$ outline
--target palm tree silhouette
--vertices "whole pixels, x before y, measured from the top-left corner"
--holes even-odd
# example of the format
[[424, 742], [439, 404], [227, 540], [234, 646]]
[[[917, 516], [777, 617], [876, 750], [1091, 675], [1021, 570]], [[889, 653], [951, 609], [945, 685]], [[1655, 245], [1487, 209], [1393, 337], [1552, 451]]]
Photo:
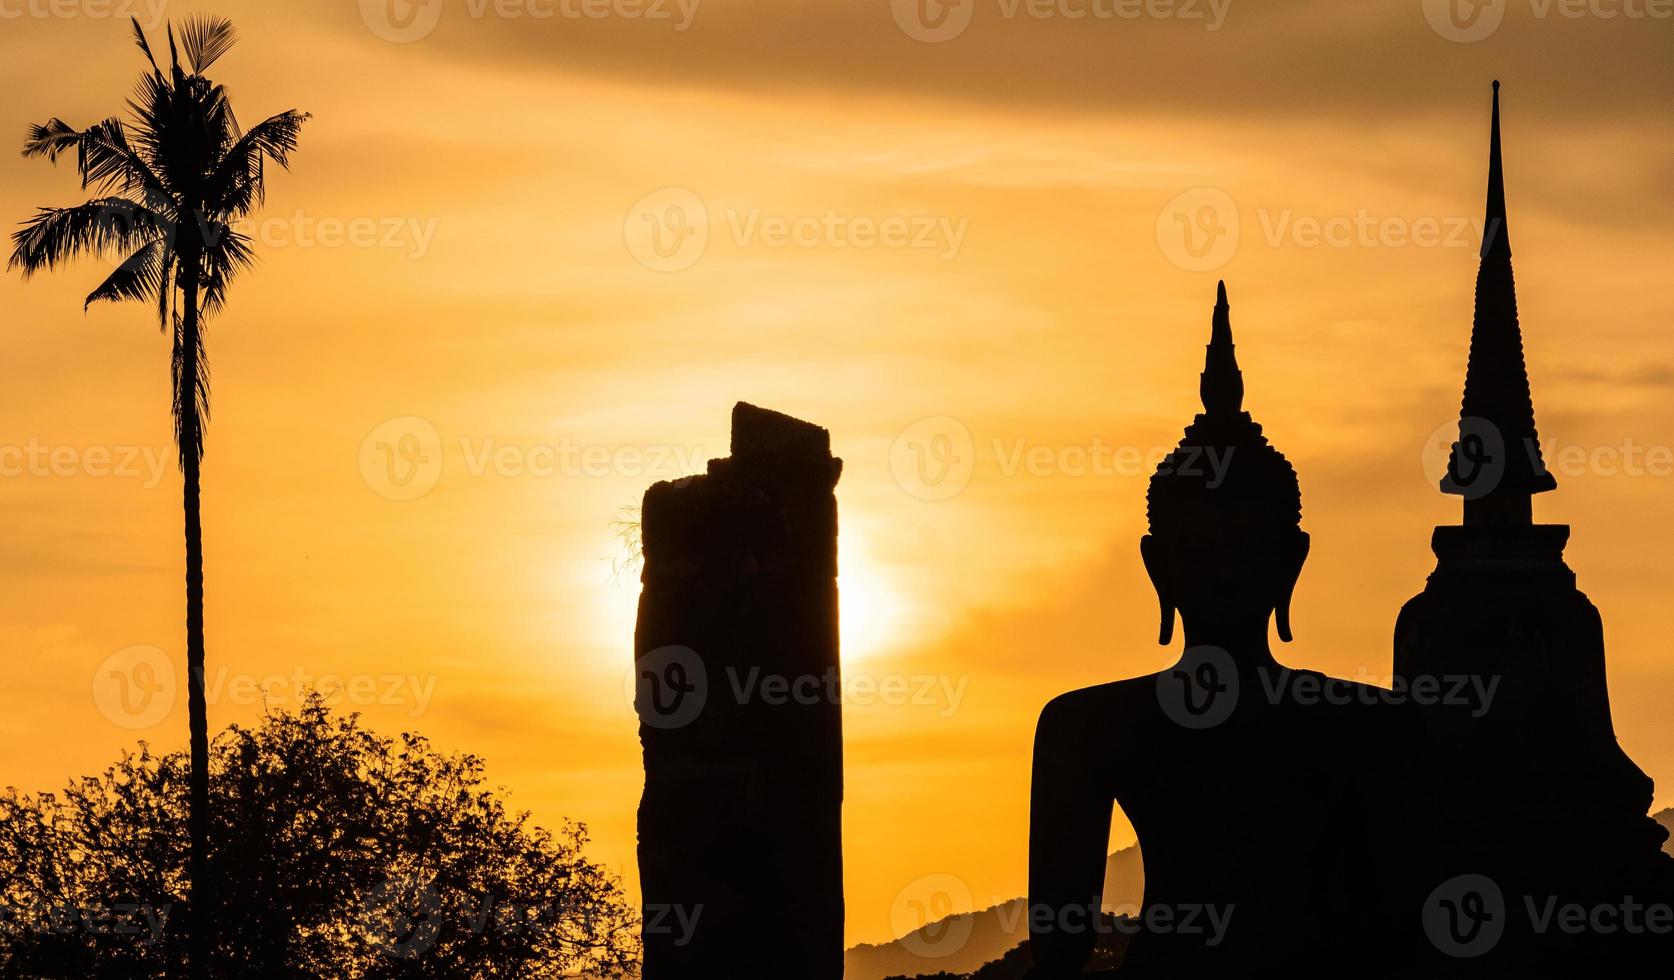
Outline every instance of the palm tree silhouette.
[[184, 22], [177, 38], [172, 25], [168, 30], [170, 69], [159, 65], [136, 18], [133, 35], [151, 68], [128, 103], [132, 121], [112, 117], [79, 132], [58, 118], [30, 129], [23, 156], [45, 156], [51, 163], [74, 151], [82, 187], [102, 195], [76, 207], [42, 208], [15, 233], [8, 267], [21, 269], [24, 277], [89, 254], [120, 260], [119, 266], [87, 298], [85, 307], [97, 301], [143, 300], [156, 306], [161, 330], [172, 330], [173, 420], [183, 482], [186, 561], [188, 701], [191, 764], [190, 815], [191, 928], [190, 975], [207, 977], [213, 930], [214, 887], [207, 872], [208, 744], [204, 678], [203, 560], [200, 512], [200, 473], [210, 392], [204, 325], [224, 305], [230, 280], [254, 261], [250, 240], [234, 226], [264, 199], [264, 162], [270, 159], [286, 168], [307, 114], [287, 110], [244, 132], [239, 127], [225, 89], [202, 74], [237, 42], [233, 24], [223, 18], [195, 17]]

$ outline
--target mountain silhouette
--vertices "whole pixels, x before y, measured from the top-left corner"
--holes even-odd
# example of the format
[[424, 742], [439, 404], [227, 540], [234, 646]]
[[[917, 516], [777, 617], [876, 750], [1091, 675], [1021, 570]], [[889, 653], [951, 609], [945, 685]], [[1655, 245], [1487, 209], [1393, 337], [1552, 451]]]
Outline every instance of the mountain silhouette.
[[[884, 980], [1024, 980], [1033, 964], [1026, 942], [1021, 943], [999, 958], [968, 974], [941, 972], [908, 976], [891, 976]], [[1086, 966], [1086, 975], [1092, 980], [1117, 976], [1115, 972], [1125, 955], [1130, 930], [1136, 927], [1130, 923], [1122, 923], [1120, 928], [1117, 917], [1107, 917], [1109, 927], [1102, 933]]]
[[[1028, 966], [1028, 957], [1018, 948], [1027, 938], [1026, 899], [1021, 897], [972, 913], [935, 920], [891, 943], [858, 945], [846, 951], [844, 980], [883, 980], [890, 977], [938, 977], [937, 970], [952, 978], [978, 974], [982, 980], [998, 980], [1023, 973], [997, 973], [992, 977], [978, 972], [1004, 958]], [[1108, 856], [1105, 874], [1104, 907], [1107, 912], [1134, 912], [1140, 905], [1143, 894], [1143, 867], [1138, 846], [1128, 846]], [[965, 921], [969, 921], [969, 933], [965, 933]], [[927, 951], [946, 955], [929, 956]]]

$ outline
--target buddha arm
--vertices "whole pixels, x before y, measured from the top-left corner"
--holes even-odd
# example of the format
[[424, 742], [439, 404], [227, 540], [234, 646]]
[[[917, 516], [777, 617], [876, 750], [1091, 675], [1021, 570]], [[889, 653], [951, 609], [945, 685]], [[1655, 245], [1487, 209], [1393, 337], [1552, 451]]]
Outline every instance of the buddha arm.
[[1093, 951], [1100, 911], [1113, 800], [1100, 771], [1108, 750], [1089, 724], [1097, 714], [1086, 710], [1086, 700], [1070, 695], [1055, 699], [1042, 714], [1036, 733], [1032, 775], [1028, 917], [1031, 953], [1035, 966], [1030, 980], [1078, 976]]

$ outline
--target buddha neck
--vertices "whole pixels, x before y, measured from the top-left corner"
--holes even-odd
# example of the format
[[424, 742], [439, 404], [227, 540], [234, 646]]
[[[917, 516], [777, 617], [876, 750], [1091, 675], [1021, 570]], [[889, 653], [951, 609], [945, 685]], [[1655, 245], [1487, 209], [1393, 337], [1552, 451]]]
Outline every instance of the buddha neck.
[[1272, 654], [1269, 639], [1270, 612], [1259, 617], [1227, 618], [1216, 617], [1182, 616], [1183, 633], [1186, 647], [1212, 646], [1225, 650], [1242, 666], [1259, 667], [1275, 665], [1277, 661]]

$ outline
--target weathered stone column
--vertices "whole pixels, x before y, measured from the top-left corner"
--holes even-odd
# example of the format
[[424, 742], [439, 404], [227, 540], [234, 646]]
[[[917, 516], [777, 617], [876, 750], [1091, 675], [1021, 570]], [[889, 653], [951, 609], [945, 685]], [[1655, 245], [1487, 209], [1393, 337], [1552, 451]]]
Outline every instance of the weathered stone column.
[[711, 460], [706, 475], [654, 485], [645, 494], [642, 515], [644, 563], [635, 648], [638, 710], [647, 781], [639, 813], [639, 856], [645, 911], [644, 980], [695, 980], [699, 978], [833, 980], [842, 976], [844, 914], [841, 851], [842, 756], [838, 632], [836, 483], [842, 463], [831, 456], [827, 430], [741, 402], [733, 408], [731, 458]]

